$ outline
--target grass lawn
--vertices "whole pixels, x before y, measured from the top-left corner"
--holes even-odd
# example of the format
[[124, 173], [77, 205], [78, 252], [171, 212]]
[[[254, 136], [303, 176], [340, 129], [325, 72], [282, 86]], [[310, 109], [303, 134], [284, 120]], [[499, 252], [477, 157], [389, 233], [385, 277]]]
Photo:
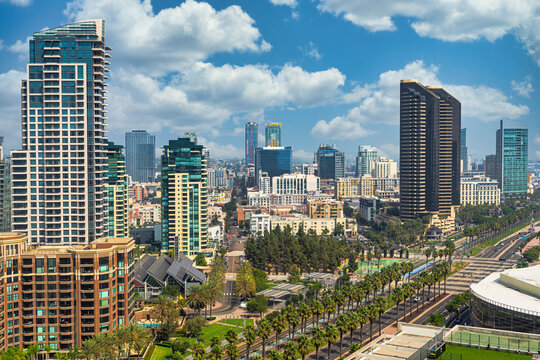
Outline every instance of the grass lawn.
[[167, 356], [172, 354], [172, 349], [169, 347], [167, 347], [156, 345], [152, 354], [151, 359], [152, 360], [161, 360], [166, 359]]
[[[370, 262], [366, 261], [359, 261], [358, 264], [358, 270], [355, 272], [358, 274], [364, 274], [368, 272], [371, 273], [378, 271], [378, 261], [379, 260], [375, 259]], [[381, 259], [380, 262], [380, 266], [381, 268], [387, 266], [389, 266], [395, 263], [405, 261], [402, 259]]]
[[218, 322], [222, 323], [229, 324], [243, 327], [249, 325], [254, 325], [254, 320], [252, 319], [243, 319], [237, 318], [239, 319], [223, 319]]
[[467, 360], [480, 360], [484, 359], [488, 360], [512, 360], [531, 359], [531, 355], [521, 355], [509, 353], [500, 352], [488, 350], [482, 350], [458, 346], [452, 345], [446, 345], [446, 351], [437, 359], [444, 360], [452, 360], [456, 359]]
[[198, 337], [198, 340], [209, 344], [210, 339], [215, 336], [219, 337], [223, 339], [227, 331], [231, 329], [237, 333], [241, 333], [244, 329], [213, 323], [203, 329], [201, 333]]

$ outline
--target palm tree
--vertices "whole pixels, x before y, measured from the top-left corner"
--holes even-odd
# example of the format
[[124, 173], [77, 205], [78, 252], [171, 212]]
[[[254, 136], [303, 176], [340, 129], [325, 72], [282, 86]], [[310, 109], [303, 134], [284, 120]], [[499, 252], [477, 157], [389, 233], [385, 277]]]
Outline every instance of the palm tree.
[[210, 347], [214, 347], [213, 346], [221, 344], [222, 341], [221, 341], [220, 337], [216, 336], [213, 336], [210, 340]]
[[271, 324], [272, 328], [275, 332], [275, 336], [276, 346], [278, 346], [278, 337], [281, 333], [287, 326], [285, 322], [285, 317], [281, 314], [279, 314], [273, 318]]
[[401, 288], [397, 287], [394, 290], [394, 291], [391, 296], [391, 298], [396, 304], [397, 313], [396, 318], [396, 326], [397, 326], [399, 319], [399, 304], [403, 301], [404, 295], [403, 291]]
[[285, 309], [285, 317], [289, 325], [289, 339], [294, 340], [294, 335], [296, 326], [299, 324], [299, 317], [298, 313], [295, 308], [291, 306], [287, 306]]
[[230, 329], [226, 332], [225, 336], [226, 341], [231, 344], [236, 344], [238, 340], [238, 335], [233, 329]]
[[358, 321], [360, 325], [360, 344], [362, 344], [363, 327], [369, 320], [368, 312], [366, 307], [360, 307], [358, 311], [356, 313], [358, 317]]
[[289, 341], [285, 346], [285, 348], [283, 354], [283, 360], [296, 360], [298, 357], [298, 343], [294, 341]]
[[359, 317], [358, 313], [353, 311], [348, 314], [347, 330], [349, 331], [350, 340], [351, 346], [353, 343], [353, 335], [354, 331], [358, 328], [359, 324]]
[[337, 309], [337, 313], [339, 314], [341, 308], [345, 303], [345, 297], [342, 291], [338, 290], [337, 290], [333, 292], [332, 297], [336, 305]]
[[337, 319], [336, 324], [338, 331], [339, 331], [340, 343], [339, 357], [341, 357], [342, 353], [342, 345], [343, 335], [348, 329], [348, 316], [344, 314], [340, 314]]
[[[80, 353], [81, 357], [85, 359], [86, 360], [91, 360], [95, 355], [97, 350], [96, 349], [96, 343], [94, 339], [90, 338], [82, 343], [81, 345], [81, 349]], [[38, 345], [32, 345], [26, 349], [26, 351], [29, 356], [29, 358], [32, 358], [33, 349], [34, 347], [38, 348], [38, 352], [40, 348], [36, 346]]]
[[298, 314], [300, 315], [301, 319], [301, 323], [300, 328], [301, 326], [301, 332], [303, 333], [307, 324], [307, 320], [311, 317], [312, 311], [311, 313], [311, 309], [305, 302], [301, 302], [298, 306]]
[[209, 298], [209, 288], [207, 284], [197, 285], [189, 288], [189, 292], [186, 301], [186, 305], [190, 308], [194, 310], [199, 314], [201, 310], [205, 307], [208, 302]]
[[241, 298], [245, 298], [253, 296], [256, 292], [256, 288], [255, 279], [253, 275], [253, 269], [249, 261], [244, 261], [240, 267], [237, 273], [235, 291], [237, 296]]
[[[278, 350], [274, 349], [275, 350], [271, 350], [268, 354], [268, 359], [271, 360], [281, 360], [281, 354]], [[263, 357], [264, 359], [264, 356]]]
[[300, 354], [302, 358], [302, 360], [304, 360], [306, 355], [309, 354], [311, 344], [311, 340], [310, 339], [307, 335], [303, 334], [296, 339], [296, 341], [298, 344], [298, 351]]
[[367, 315], [369, 320], [370, 326], [370, 342], [372, 339], [373, 333], [372, 328], [373, 322], [376, 318], [377, 320], [379, 310], [377, 305], [375, 304], [370, 304], [367, 309]]
[[263, 319], [259, 322], [258, 329], [258, 334], [262, 341], [262, 355], [264, 359], [265, 357], [266, 342], [270, 336], [271, 326], [269, 322], [265, 319]]
[[[191, 348], [191, 350], [193, 354], [193, 358], [196, 360], [201, 360], [205, 357], [206, 353], [206, 348], [204, 344], [200, 342], [196, 342]], [[215, 344], [218, 345], [220, 344]]]
[[339, 334], [339, 332], [336, 326], [332, 324], [328, 325], [324, 332], [326, 340], [328, 347], [328, 359], [330, 359], [331, 349], [331, 345], [336, 341]]
[[323, 304], [319, 301], [317, 300], [313, 300], [311, 303], [311, 310], [312, 314], [316, 316], [316, 325], [318, 325], [320, 315], [324, 313], [324, 308]]
[[311, 334], [311, 341], [314, 346], [315, 346], [316, 352], [316, 360], [318, 360], [318, 356], [319, 348], [325, 344], [326, 340], [326, 336], [325, 331], [321, 328], [317, 326], [312, 329]]
[[249, 360], [250, 351], [250, 347], [256, 342], [257, 336], [257, 332], [253, 325], [250, 324], [245, 328], [244, 333], [244, 337], [246, 344], [246, 360]]
[[332, 298], [330, 298], [326, 293], [321, 299], [321, 301], [324, 307], [324, 311], [326, 312], [328, 316], [327, 315], [328, 322], [330, 319], [330, 314], [335, 311], [335, 303]]
[[212, 347], [209, 354], [209, 358], [212, 360], [222, 360], [223, 358], [224, 353], [223, 349], [221, 345], [216, 345]]
[[378, 308], [378, 315], [379, 333], [379, 337], [381, 334], [381, 318], [383, 313], [387, 310], [388, 306], [388, 299], [385, 297], [380, 297], [376, 299], [376, 304]]
[[226, 344], [225, 351], [230, 360], [237, 360], [239, 357], [239, 352], [237, 347], [236, 344], [232, 343]]

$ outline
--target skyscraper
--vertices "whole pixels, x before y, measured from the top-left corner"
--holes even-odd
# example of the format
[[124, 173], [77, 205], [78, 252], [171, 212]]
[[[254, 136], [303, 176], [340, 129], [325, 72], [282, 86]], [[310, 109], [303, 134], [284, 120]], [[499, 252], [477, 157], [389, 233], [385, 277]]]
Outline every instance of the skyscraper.
[[460, 205], [460, 148], [461, 106], [460, 102], [442, 88], [433, 86], [425, 87], [416, 80], [402, 80], [400, 86], [400, 215], [403, 220], [412, 219], [429, 214], [450, 215], [452, 206]]
[[460, 154], [461, 158], [462, 170], [464, 172], [469, 171], [469, 163], [467, 147], [467, 140], [466, 142], [467, 134], [467, 129], [465, 128], [461, 130], [461, 147]]
[[374, 166], [374, 162], [380, 158], [378, 151], [375, 147], [364, 145], [360, 145], [358, 148], [358, 154], [356, 158], [356, 168], [355, 175], [360, 178], [366, 175], [371, 174]]
[[12, 204], [13, 208], [12, 229], [28, 234], [30, 244], [74, 244], [89, 243], [106, 234], [105, 209], [106, 190], [104, 186], [105, 168], [105, 89], [110, 55], [105, 50], [110, 50], [105, 44], [105, 24], [103, 20], [87, 20], [37, 32], [29, 42], [30, 49], [27, 79], [22, 81], [22, 150], [12, 152], [13, 175], [12, 182]]
[[105, 148], [106, 156], [106, 182], [105, 186], [107, 190], [107, 224], [108, 236], [113, 237], [127, 237], [129, 233], [128, 214], [128, 186], [127, 175], [125, 167], [125, 160], [123, 152], [123, 147], [120, 145], [116, 145], [112, 142], [108, 141]]
[[265, 146], [268, 147], [281, 147], [281, 123], [269, 123], [265, 124]]
[[315, 154], [315, 160], [318, 165], [318, 176], [322, 179], [337, 179], [345, 177], [345, 157], [344, 153], [339, 151], [335, 145], [321, 144]]
[[0, 232], [9, 232], [11, 229], [11, 215], [10, 182], [10, 164], [8, 160], [4, 157], [3, 144], [4, 137], [0, 137]]
[[[485, 176], [491, 178], [489, 179], [498, 180], [498, 175], [497, 156], [494, 154], [490, 155], [487, 155], [484, 162], [484, 166]], [[500, 189], [500, 183], [498, 186], [499, 186]]]
[[126, 168], [128, 174], [133, 182], [153, 182], [155, 177], [155, 136], [150, 134], [144, 130], [133, 130], [133, 131], [125, 133], [126, 155]]
[[255, 183], [259, 183], [259, 174], [265, 171], [271, 180], [273, 177], [292, 172], [292, 148], [290, 147], [270, 147], [256, 148], [255, 179]]
[[213, 251], [208, 242], [208, 187], [206, 159], [203, 154], [203, 146], [197, 144], [196, 139], [186, 137], [171, 141], [165, 146], [161, 161], [162, 183], [162, 250], [174, 249], [176, 259], [182, 254], [193, 258], [199, 252], [212, 256]]
[[245, 124], [245, 162], [246, 166], [255, 166], [255, 150], [258, 146], [258, 124], [255, 122], [249, 122]]
[[496, 137], [496, 144], [497, 178], [503, 195], [523, 195], [527, 193], [528, 173], [527, 165], [528, 163], [528, 129], [510, 128], [512, 129], [504, 129], [502, 119], [500, 122], [500, 129], [497, 130]]

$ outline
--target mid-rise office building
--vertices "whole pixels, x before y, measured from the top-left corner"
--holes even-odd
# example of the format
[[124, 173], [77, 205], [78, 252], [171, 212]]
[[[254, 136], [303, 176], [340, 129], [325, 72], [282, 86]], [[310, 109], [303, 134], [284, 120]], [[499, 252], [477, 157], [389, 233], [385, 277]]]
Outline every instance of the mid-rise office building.
[[290, 147], [265, 147], [256, 149], [256, 162], [255, 167], [256, 183], [258, 183], [258, 177], [260, 173], [265, 172], [271, 178], [292, 172], [292, 148]]
[[281, 123], [269, 123], [265, 124], [265, 146], [268, 147], [280, 147], [282, 146], [281, 137]]
[[105, 43], [105, 20], [88, 20], [36, 32], [29, 41], [30, 51], [27, 69], [27, 79], [22, 81], [22, 150], [12, 152], [12, 230], [28, 234], [30, 244], [87, 244], [107, 234], [106, 218], [105, 157], [104, 148], [106, 144], [105, 123], [106, 118], [105, 89], [110, 55], [105, 50], [110, 50]]
[[487, 155], [484, 162], [484, 170], [485, 176], [491, 179], [498, 181], [497, 155], [493, 154], [491, 155]]
[[318, 175], [320, 179], [334, 179], [336, 180], [345, 177], [345, 154], [339, 151], [335, 145], [321, 144], [315, 154], [315, 158], [317, 165], [318, 171]]
[[516, 128], [504, 129], [502, 119], [500, 122], [500, 128], [497, 132], [496, 137], [496, 143], [497, 179], [502, 190], [502, 194], [506, 196], [523, 195], [527, 194], [528, 172], [528, 129], [522, 129]]
[[11, 229], [11, 194], [10, 187], [11, 189], [10, 178], [10, 164], [9, 160], [4, 157], [3, 144], [3, 137], [0, 137], [0, 232], [9, 232]]
[[272, 194], [283, 195], [294, 195], [298, 194], [302, 195], [306, 194], [310, 192], [315, 192], [320, 190], [319, 178], [313, 175], [307, 175], [296, 173], [294, 174], [285, 174], [272, 178]]
[[461, 159], [461, 168], [462, 172], [465, 172], [470, 170], [469, 164], [469, 160], [467, 146], [467, 140], [466, 142], [467, 134], [467, 129], [465, 128], [466, 129], [461, 129], [461, 135], [460, 133], [461, 143], [460, 153]]
[[255, 150], [258, 146], [258, 124], [255, 122], [249, 122], [245, 124], [245, 162], [246, 166], [255, 166]]
[[0, 309], [0, 351], [13, 346], [24, 348], [34, 345], [41, 347], [49, 346], [55, 351], [68, 352], [96, 334], [110, 332], [119, 326], [133, 322], [134, 310], [133, 272], [134, 266], [134, 241], [130, 238], [106, 238], [98, 239], [87, 245], [33, 246], [27, 245], [27, 236], [21, 233], [0, 233], [1, 273], [0, 291], [3, 295], [3, 303]]
[[365, 175], [371, 175], [374, 167], [374, 162], [378, 160], [380, 156], [379, 155], [378, 151], [375, 147], [364, 145], [360, 145], [358, 148], [358, 154], [356, 158], [356, 166], [355, 177], [361, 178]]
[[473, 176], [469, 177], [462, 177], [461, 182], [461, 205], [477, 205], [486, 204], [499, 205], [501, 198], [501, 191], [496, 180], [490, 179], [483, 176]]
[[397, 163], [393, 160], [382, 157], [380, 159], [373, 162], [373, 167], [371, 175], [375, 178], [397, 178]]
[[123, 147], [120, 145], [116, 145], [112, 142], [108, 141], [105, 148], [106, 156], [106, 169], [105, 186], [107, 190], [107, 204], [106, 208], [108, 237], [127, 237], [129, 234], [128, 211], [129, 213], [128, 196], [128, 180], [125, 165], [125, 160], [123, 152]]
[[461, 103], [441, 87], [424, 86], [416, 80], [402, 80], [400, 87], [400, 213], [402, 220], [414, 219], [425, 215], [434, 214], [449, 216], [452, 212], [452, 207], [460, 205], [460, 155]]
[[208, 238], [208, 204], [207, 173], [206, 160], [203, 155], [203, 145], [198, 145], [195, 137], [172, 140], [165, 146], [161, 161], [162, 191], [162, 250], [174, 249], [176, 258], [183, 255], [193, 258], [199, 253], [212, 256], [214, 249], [209, 247]]
[[144, 183], [149, 182], [153, 182], [155, 178], [155, 136], [150, 134], [144, 130], [135, 130], [125, 133], [126, 156], [127, 172], [133, 182], [140, 182]]

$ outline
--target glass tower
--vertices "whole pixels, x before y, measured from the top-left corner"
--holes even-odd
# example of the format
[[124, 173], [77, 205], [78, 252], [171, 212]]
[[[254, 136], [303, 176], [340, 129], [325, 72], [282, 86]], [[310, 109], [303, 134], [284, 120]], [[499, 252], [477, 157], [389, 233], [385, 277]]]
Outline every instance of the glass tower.
[[325, 145], [320, 145], [315, 155], [315, 159], [317, 163], [318, 169], [318, 176], [322, 179], [337, 179], [345, 177], [345, 157], [344, 153], [339, 151], [335, 145], [323, 144]]
[[370, 175], [374, 167], [375, 161], [379, 160], [380, 157], [378, 151], [375, 147], [364, 145], [360, 145], [358, 148], [358, 154], [356, 158], [356, 177], [362, 178], [365, 175]]
[[110, 50], [105, 44], [105, 22], [101, 20], [87, 20], [34, 33], [29, 42], [29, 63], [27, 67], [27, 79], [22, 81], [22, 150], [12, 152], [13, 165], [12, 190], [12, 230], [28, 233], [28, 241], [32, 244], [76, 244], [89, 243], [106, 234], [105, 208], [106, 204], [105, 173], [105, 156], [104, 147], [106, 143], [105, 126], [106, 115], [105, 104], [106, 82], [110, 55], [105, 51]]
[[460, 153], [462, 165], [462, 172], [469, 171], [468, 157], [467, 144], [466, 137], [467, 139], [467, 129], [465, 128], [466, 129], [461, 129], [461, 149]]
[[208, 256], [212, 256], [214, 249], [210, 247], [208, 240], [208, 184], [206, 159], [203, 154], [203, 145], [198, 145], [195, 138], [181, 138], [171, 141], [165, 146], [161, 161], [162, 185], [162, 250], [174, 249], [176, 259], [182, 254], [193, 258], [198, 253], [203, 253]]
[[527, 193], [528, 175], [528, 171], [527, 167], [528, 161], [528, 129], [517, 129], [519, 128], [504, 129], [502, 119], [500, 123], [500, 128], [497, 132], [497, 145], [496, 154], [498, 177], [499, 183], [501, 187], [501, 192], [505, 195], [523, 195]]
[[150, 134], [144, 130], [134, 130], [125, 134], [126, 155], [127, 172], [133, 182], [153, 182], [155, 177], [155, 136]]
[[245, 124], [245, 162], [246, 166], [255, 166], [255, 150], [258, 146], [258, 124], [255, 122], [249, 122]]
[[269, 123], [265, 124], [265, 146], [268, 147], [281, 147], [281, 123]]
[[125, 166], [125, 160], [123, 152], [123, 147], [120, 145], [116, 145], [112, 142], [108, 141], [105, 148], [106, 154], [106, 182], [105, 186], [107, 190], [107, 210], [108, 236], [113, 237], [127, 237], [129, 233], [128, 214], [128, 181]]
[[290, 147], [265, 147], [256, 149], [256, 160], [255, 169], [256, 183], [258, 183], [259, 175], [262, 172], [266, 172], [270, 178], [292, 172], [292, 148]]

